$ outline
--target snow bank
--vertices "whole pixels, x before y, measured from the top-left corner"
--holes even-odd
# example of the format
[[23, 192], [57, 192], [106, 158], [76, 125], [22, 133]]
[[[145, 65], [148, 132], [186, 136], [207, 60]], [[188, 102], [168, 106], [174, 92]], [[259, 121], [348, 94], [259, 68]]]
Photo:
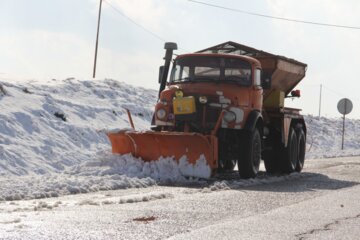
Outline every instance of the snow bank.
[[342, 129], [343, 123], [342, 118], [325, 118], [323, 117], [319, 118], [307, 115], [305, 118], [308, 130], [306, 159], [323, 158], [337, 157], [344, 156], [351, 156], [360, 155], [360, 120], [350, 119], [346, 119], [345, 126], [345, 133], [344, 150], [341, 150], [342, 142]]
[[[33, 81], [22, 83], [0, 82], [0, 200], [15, 200], [27, 198], [39, 198], [94, 191], [138, 187], [147, 187], [159, 183], [169, 183], [188, 181], [184, 176], [194, 175], [201, 178], [209, 177], [211, 172], [202, 155], [195, 166], [187, 164], [186, 157], [181, 158], [178, 165], [172, 158], [161, 158], [157, 161], [146, 163], [129, 155], [117, 156], [109, 154], [111, 146], [104, 131], [113, 130], [113, 131], [130, 127], [125, 108], [131, 111], [136, 129], [149, 129], [154, 104], [157, 100], [157, 92], [153, 90], [138, 88], [112, 80], [81, 81], [73, 79], [55, 80], [44, 83]], [[307, 158], [360, 155], [360, 120], [347, 120], [345, 143], [345, 150], [341, 151], [341, 136], [342, 120], [321, 118], [306, 116], [308, 130], [307, 143]]]
[[72, 79], [61, 81], [52, 81], [46, 84], [42, 84], [34, 82], [16, 84], [5, 82], [0, 82], [6, 93], [0, 97], [0, 175], [16, 175], [61, 173], [69, 167], [91, 160], [97, 151], [110, 149], [107, 137], [101, 129], [110, 129], [130, 127], [125, 107], [132, 112], [135, 125], [138, 129], [147, 129], [151, 120], [153, 106], [157, 100], [156, 91], [140, 88], [135, 88], [129, 85], [112, 80], [94, 81], [80, 81]]
[[183, 183], [188, 183], [197, 180], [193, 178], [189, 179], [185, 177], [188, 173], [196, 173], [201, 177], [210, 177], [211, 170], [207, 165], [203, 156], [199, 159], [199, 163], [193, 166], [188, 163], [186, 157], [181, 157], [182, 164], [177, 164], [173, 158], [161, 158], [157, 161], [145, 162], [128, 154], [124, 155], [113, 155], [109, 153], [99, 152], [97, 156], [96, 160], [88, 161], [70, 168], [62, 173], [40, 175], [30, 175], [14, 177], [0, 177], [0, 201], [5, 200], [9, 201], [13, 200], [45, 198], [50, 197], [55, 197], [63, 195], [93, 192], [99, 191], [132, 188], [144, 188], [158, 184]]

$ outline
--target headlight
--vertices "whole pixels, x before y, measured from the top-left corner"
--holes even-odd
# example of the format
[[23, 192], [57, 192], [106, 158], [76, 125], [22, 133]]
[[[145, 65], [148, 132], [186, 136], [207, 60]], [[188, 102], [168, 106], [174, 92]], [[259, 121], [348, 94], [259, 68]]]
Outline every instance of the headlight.
[[206, 96], [200, 96], [199, 98], [199, 102], [202, 104], [206, 104], [207, 102], [208, 101]]
[[183, 91], [181, 90], [177, 90], [175, 91], [175, 95], [177, 98], [180, 97], [178, 98], [183, 97]]
[[158, 119], [164, 119], [166, 116], [166, 111], [163, 109], [159, 109], [158, 111], [157, 109], [156, 115]]
[[223, 119], [228, 123], [232, 122], [236, 120], [236, 116], [234, 112], [228, 111], [224, 114]]

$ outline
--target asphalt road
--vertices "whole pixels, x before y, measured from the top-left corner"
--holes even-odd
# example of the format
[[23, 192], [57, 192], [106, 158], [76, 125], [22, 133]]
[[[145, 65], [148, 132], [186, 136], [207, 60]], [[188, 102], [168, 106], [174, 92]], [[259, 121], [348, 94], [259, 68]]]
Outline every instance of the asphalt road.
[[132, 189], [74, 195], [48, 199], [7, 202], [0, 202], [0, 239], [164, 239], [302, 239], [360, 239], [360, 157], [308, 160], [303, 173], [284, 177], [265, 177], [246, 185], [239, 179], [231, 178], [226, 181], [216, 180], [182, 186], [157, 186], [144, 189]]

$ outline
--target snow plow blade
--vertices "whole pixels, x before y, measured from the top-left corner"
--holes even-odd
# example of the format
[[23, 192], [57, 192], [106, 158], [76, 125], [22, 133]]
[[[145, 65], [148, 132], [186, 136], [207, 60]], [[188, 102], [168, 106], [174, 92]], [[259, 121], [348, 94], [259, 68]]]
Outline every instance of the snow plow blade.
[[107, 133], [112, 145], [112, 153], [119, 154], [126, 154], [130, 153], [135, 157], [141, 158], [145, 161], [153, 161], [157, 160], [161, 157], [174, 157], [178, 162], [185, 155], [189, 163], [196, 164], [196, 162], [203, 154], [207, 163], [211, 170], [214, 170], [217, 166], [218, 155], [217, 142], [217, 138], [212, 135], [204, 135], [196, 133], [170, 132], [156, 132], [152, 131], [142, 132], [124, 130], [113, 133]]

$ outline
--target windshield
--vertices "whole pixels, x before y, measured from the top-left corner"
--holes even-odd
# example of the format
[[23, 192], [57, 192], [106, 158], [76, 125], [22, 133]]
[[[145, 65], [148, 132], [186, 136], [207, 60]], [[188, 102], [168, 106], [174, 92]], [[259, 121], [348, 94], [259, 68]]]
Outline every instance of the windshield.
[[241, 59], [236, 58], [200, 56], [191, 56], [182, 58], [175, 60], [170, 79], [170, 82], [184, 82], [189, 81], [193, 82], [208, 81], [220, 81], [235, 82], [241, 85], [246, 86], [251, 86], [251, 67], [250, 63]]

